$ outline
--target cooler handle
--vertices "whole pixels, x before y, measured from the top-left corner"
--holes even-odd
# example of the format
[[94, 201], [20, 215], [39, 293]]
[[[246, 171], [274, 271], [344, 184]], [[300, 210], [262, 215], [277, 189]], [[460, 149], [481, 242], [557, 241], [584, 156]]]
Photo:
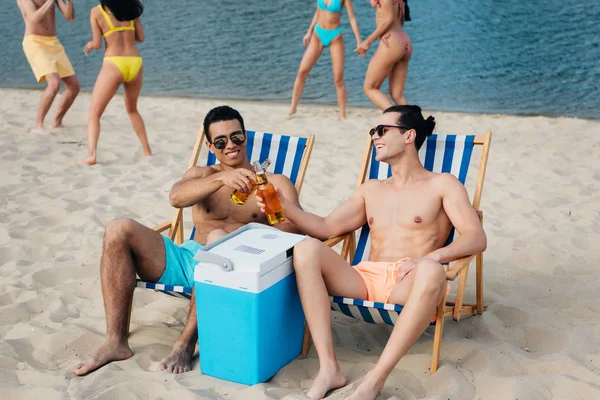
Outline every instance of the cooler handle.
[[203, 262], [211, 263], [219, 265], [223, 271], [228, 272], [234, 270], [232, 261], [222, 256], [200, 249], [196, 254], [194, 258], [196, 260]]

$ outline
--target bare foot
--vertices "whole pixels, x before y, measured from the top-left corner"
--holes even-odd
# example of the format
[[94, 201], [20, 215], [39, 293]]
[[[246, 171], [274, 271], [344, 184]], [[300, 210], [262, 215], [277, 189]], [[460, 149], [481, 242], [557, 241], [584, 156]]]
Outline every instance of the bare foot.
[[145, 157], [146, 156], [152, 156], [153, 154], [151, 150], [152, 149], [147, 149], [149, 150], [144, 150]]
[[65, 126], [62, 123], [62, 121], [55, 121], [53, 125], [53, 128], [62, 128]]
[[90, 165], [90, 166], [96, 164], [96, 158], [93, 156], [88, 156], [83, 159], [76, 162], [77, 164], [81, 164], [84, 163]]
[[113, 361], [118, 361], [130, 358], [133, 354], [127, 343], [116, 344], [106, 341], [95, 353], [92, 357], [85, 362], [77, 365], [73, 370], [73, 374], [80, 376], [84, 375], [101, 367]]
[[296, 108], [290, 108], [290, 109], [287, 114], [287, 118], [293, 117], [291, 116], [295, 114], [296, 114], [297, 110]]
[[383, 388], [383, 384], [378, 383], [376, 379], [372, 378], [371, 373], [368, 373], [363, 381], [351, 396], [346, 399], [351, 400], [374, 400], [378, 393]]
[[341, 112], [339, 116], [340, 120], [342, 120], [343, 121], [347, 119], [347, 117], [345, 113], [342, 114]]
[[45, 135], [49, 135], [49, 132], [47, 131], [42, 127], [33, 127], [30, 132], [33, 134]]
[[161, 371], [166, 370], [172, 373], [178, 374], [190, 371], [192, 366], [192, 357], [194, 353], [195, 347], [195, 343], [194, 346], [191, 350], [191, 352], [189, 348], [175, 346], [172, 352], [166, 357], [159, 362], [156, 368], [157, 371]]
[[321, 367], [317, 376], [310, 390], [306, 393], [309, 398], [314, 399], [321, 399], [331, 390], [337, 389], [346, 385], [347, 381], [338, 365], [326, 369]]

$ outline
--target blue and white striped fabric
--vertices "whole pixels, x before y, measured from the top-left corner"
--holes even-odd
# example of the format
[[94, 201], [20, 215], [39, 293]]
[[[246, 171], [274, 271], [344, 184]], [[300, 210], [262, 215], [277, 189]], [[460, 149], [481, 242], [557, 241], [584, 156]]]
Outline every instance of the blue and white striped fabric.
[[[247, 155], [250, 162], [256, 160], [263, 161], [268, 157], [272, 162], [268, 170], [270, 172], [286, 175], [295, 186], [296, 184], [300, 169], [307, 145], [308, 139], [303, 138], [251, 131], [247, 131]], [[149, 289], [154, 289], [176, 297], [191, 299], [192, 287], [174, 286], [144, 282], [137, 279], [137, 287]], [[217, 159], [213, 153], [208, 152], [208, 156], [205, 163], [199, 161], [198, 165], [212, 166], [218, 163]], [[190, 236], [190, 240], [193, 240], [195, 233], [195, 226]]]
[[[419, 157], [425, 168], [435, 173], [450, 173], [456, 176], [461, 183], [465, 184], [473, 150], [475, 135], [436, 134], [429, 137], [419, 151]], [[371, 323], [385, 323], [393, 326], [402, 309], [400, 305], [377, 303], [356, 299], [337, 297], [331, 297], [332, 309], [339, 311], [351, 317], [361, 319]], [[370, 230], [366, 223], [360, 230], [355, 255], [352, 261], [352, 265], [356, 265], [364, 260], [368, 260], [370, 247]], [[387, 164], [378, 162], [375, 158], [375, 151], [372, 145], [367, 170], [367, 179], [386, 179], [391, 177], [391, 167]], [[454, 235], [454, 228], [447, 239], [447, 244], [452, 242]]]

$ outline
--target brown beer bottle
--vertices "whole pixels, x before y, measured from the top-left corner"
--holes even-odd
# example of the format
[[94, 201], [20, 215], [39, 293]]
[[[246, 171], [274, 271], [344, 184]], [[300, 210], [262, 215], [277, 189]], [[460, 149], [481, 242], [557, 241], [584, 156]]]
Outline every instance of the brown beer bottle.
[[265, 205], [265, 213], [269, 224], [276, 225], [285, 221], [285, 217], [280, 200], [273, 184], [268, 181], [264, 170], [256, 170], [257, 182], [257, 195], [261, 196]]
[[[257, 183], [251, 179], [251, 184], [252, 182], [253, 187], [251, 191], [247, 193], [245, 193], [237, 189], [230, 195], [232, 202], [237, 205], [241, 205], [245, 204], [249, 197], [253, 194], [256, 189]], [[266, 170], [271, 163], [270, 159], [265, 159], [265, 161], [261, 164], [258, 163], [258, 161], [253, 162], [256, 171], [260, 169], [267, 171]]]

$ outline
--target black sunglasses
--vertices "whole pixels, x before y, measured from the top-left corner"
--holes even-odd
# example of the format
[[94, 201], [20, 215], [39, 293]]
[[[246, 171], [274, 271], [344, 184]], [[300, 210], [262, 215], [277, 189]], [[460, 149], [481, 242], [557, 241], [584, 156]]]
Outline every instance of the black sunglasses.
[[[235, 145], [242, 145], [246, 140], [246, 133], [239, 131], [231, 134], [229, 138]], [[220, 136], [213, 140], [213, 145], [215, 149], [219, 150], [223, 150], [226, 146], [228, 142], [228, 138], [224, 136]]]
[[369, 134], [372, 138], [376, 133], [379, 137], [383, 137], [386, 128], [397, 128], [402, 130], [405, 131], [400, 133], [403, 133], [409, 130], [409, 129], [402, 126], [396, 125], [379, 125], [370, 129]]

